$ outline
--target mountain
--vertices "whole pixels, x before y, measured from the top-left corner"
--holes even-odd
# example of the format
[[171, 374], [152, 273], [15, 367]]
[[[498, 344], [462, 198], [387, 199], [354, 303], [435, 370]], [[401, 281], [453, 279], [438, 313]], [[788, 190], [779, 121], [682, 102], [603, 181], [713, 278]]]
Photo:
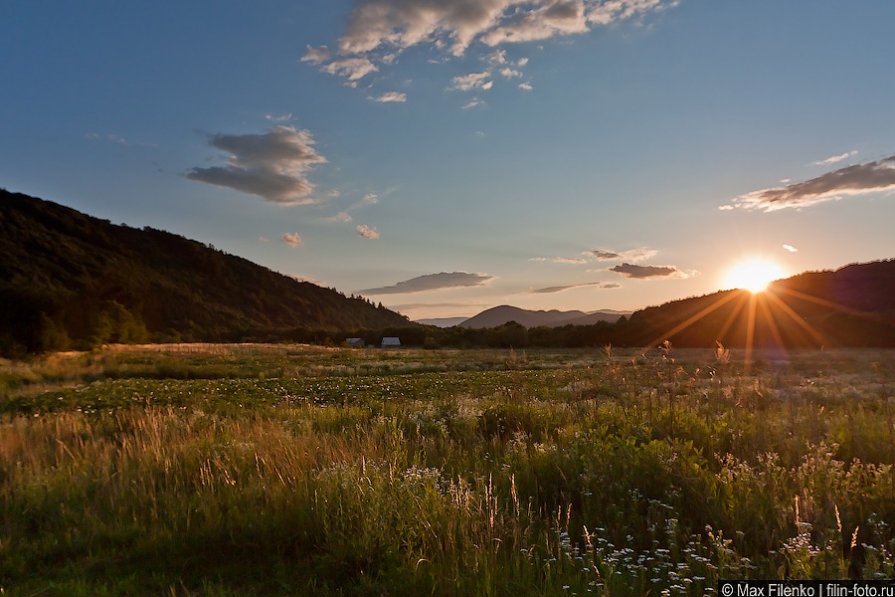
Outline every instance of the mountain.
[[460, 323], [460, 327], [476, 329], [497, 327], [513, 321], [527, 328], [540, 327], [559, 327], [567, 325], [591, 325], [600, 321], [612, 323], [629, 312], [604, 310], [587, 313], [578, 310], [568, 311], [551, 310], [547, 311], [541, 310], [537, 311], [524, 309], [507, 305], [501, 305], [483, 311], [477, 315]]
[[895, 347], [895, 259], [847, 266], [835, 271], [809, 272], [772, 283], [765, 292], [753, 295], [746, 291], [734, 290], [675, 301], [635, 312], [612, 332], [618, 344], [647, 346], [668, 339], [677, 346], [710, 346], [717, 340], [728, 346], [791, 347]]
[[55, 203], [0, 189], [0, 344], [0, 354], [58, 348], [85, 347], [105, 342], [239, 340], [297, 329], [347, 330], [413, 326], [405, 317], [360, 298], [348, 297], [334, 290], [299, 281], [201, 243], [153, 228], [137, 229], [92, 217]]
[[468, 319], [467, 317], [448, 317], [444, 318], [435, 318], [415, 320], [415, 323], [445, 328], [459, 325]]

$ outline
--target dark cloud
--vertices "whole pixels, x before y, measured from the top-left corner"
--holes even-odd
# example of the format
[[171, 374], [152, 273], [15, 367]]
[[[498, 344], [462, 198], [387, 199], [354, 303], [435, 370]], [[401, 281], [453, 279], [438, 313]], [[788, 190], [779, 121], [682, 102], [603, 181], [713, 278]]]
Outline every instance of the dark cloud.
[[608, 269], [629, 278], [640, 279], [652, 278], [654, 277], [687, 276], [677, 268], [672, 266], [646, 266], [627, 263], [623, 263]]
[[315, 187], [306, 177], [314, 167], [327, 161], [315, 150], [313, 137], [309, 132], [286, 126], [277, 126], [262, 134], [227, 135], [220, 134], [209, 136], [209, 145], [228, 153], [227, 165], [205, 168], [193, 168], [186, 175], [189, 179], [225, 187], [264, 198], [269, 201], [282, 204], [300, 204], [313, 202], [310, 196]]
[[722, 206], [722, 209], [737, 208], [769, 212], [789, 208], [800, 208], [827, 201], [840, 199], [844, 197], [878, 192], [895, 190], [895, 155], [878, 161], [845, 167], [802, 182], [788, 184], [784, 186], [754, 191], [734, 198], [729, 205]]
[[374, 295], [412, 293], [459, 287], [469, 287], [482, 286], [494, 277], [485, 274], [458, 272], [449, 273], [443, 272], [434, 274], [424, 275], [389, 286], [361, 290], [360, 293]]

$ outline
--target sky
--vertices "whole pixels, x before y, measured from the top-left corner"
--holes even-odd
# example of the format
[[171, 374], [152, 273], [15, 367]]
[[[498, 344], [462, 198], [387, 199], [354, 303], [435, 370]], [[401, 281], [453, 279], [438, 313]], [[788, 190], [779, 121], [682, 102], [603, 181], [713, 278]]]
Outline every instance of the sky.
[[116, 223], [160, 228], [201, 241], [294, 277], [369, 297], [414, 318], [471, 316], [488, 307], [506, 303], [529, 309], [629, 310], [720, 290], [735, 264], [756, 256], [776, 264], [785, 275], [895, 257], [895, 78], [893, 74], [895, 3], [885, 0], [842, 0], [722, 2], [707, 0], [306, 0], [152, 2], [5, 0], [0, 9], [0, 187], [55, 201]]

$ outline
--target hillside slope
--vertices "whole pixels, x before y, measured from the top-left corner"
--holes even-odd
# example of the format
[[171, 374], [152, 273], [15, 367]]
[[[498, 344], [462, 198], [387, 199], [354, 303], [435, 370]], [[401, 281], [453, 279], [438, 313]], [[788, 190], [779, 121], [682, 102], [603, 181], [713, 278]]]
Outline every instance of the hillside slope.
[[295, 328], [353, 329], [411, 325], [403, 315], [373, 305], [362, 298], [348, 298], [337, 291], [298, 281], [196, 241], [152, 228], [138, 229], [110, 223], [48, 201], [0, 190], [0, 343], [0, 353], [86, 346], [112, 341], [179, 340], [237, 340]]
[[729, 346], [753, 346], [818, 347], [850, 346], [855, 347], [895, 347], [895, 260], [848, 265], [836, 271], [808, 272], [775, 282], [764, 292], [752, 296], [748, 291], [734, 290], [671, 302], [636, 312], [614, 332], [624, 343], [644, 345], [668, 339], [680, 346], [711, 346], [716, 339]]

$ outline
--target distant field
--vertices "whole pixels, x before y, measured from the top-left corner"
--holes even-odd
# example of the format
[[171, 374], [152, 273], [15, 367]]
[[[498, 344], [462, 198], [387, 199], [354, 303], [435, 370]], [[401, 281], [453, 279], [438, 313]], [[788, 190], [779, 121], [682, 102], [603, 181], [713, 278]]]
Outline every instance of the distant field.
[[712, 594], [718, 578], [895, 578], [895, 351], [759, 353], [747, 364], [740, 353], [704, 350], [479, 351], [355, 350], [289, 345], [110, 346], [90, 353], [59, 353], [30, 363], [0, 361], [0, 591], [14, 595], [232, 595], [253, 594], [374, 595], [695, 595]]

